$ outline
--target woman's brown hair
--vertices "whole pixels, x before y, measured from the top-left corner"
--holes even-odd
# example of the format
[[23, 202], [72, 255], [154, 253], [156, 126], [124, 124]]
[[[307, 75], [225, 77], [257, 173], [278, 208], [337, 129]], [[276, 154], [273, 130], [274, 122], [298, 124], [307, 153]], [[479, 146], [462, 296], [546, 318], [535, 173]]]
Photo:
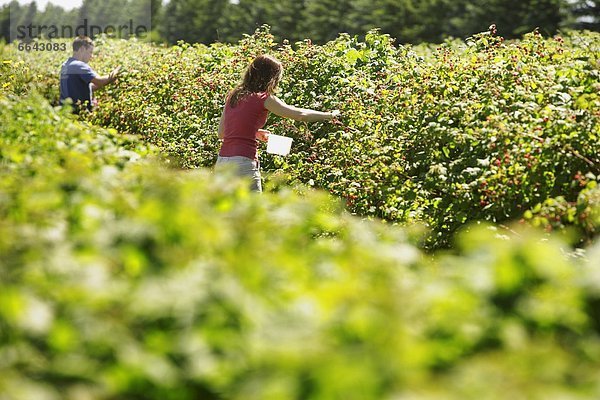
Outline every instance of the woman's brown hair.
[[233, 90], [228, 97], [228, 101], [231, 107], [235, 107], [242, 98], [251, 93], [264, 92], [272, 94], [280, 80], [283, 72], [283, 68], [280, 62], [272, 56], [266, 55], [261, 55], [256, 57], [247, 69], [244, 75], [242, 83]]

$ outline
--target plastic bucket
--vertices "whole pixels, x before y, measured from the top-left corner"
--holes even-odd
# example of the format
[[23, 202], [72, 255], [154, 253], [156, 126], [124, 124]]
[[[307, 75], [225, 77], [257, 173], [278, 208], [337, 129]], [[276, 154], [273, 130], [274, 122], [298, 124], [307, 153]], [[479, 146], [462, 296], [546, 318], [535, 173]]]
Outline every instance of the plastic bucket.
[[289, 137], [271, 134], [269, 134], [268, 139], [266, 152], [273, 154], [276, 154], [285, 156], [285, 155], [289, 154], [293, 140]]

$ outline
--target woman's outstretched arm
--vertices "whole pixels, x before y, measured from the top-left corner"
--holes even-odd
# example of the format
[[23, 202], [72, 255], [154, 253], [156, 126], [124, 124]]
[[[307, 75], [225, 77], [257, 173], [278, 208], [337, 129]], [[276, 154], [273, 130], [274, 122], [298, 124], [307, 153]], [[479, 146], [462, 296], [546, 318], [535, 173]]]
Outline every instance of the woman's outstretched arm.
[[273, 95], [270, 95], [265, 101], [265, 108], [270, 111], [279, 116], [305, 122], [325, 121], [333, 119], [336, 115], [336, 112], [324, 112], [308, 109], [301, 108], [289, 105]]

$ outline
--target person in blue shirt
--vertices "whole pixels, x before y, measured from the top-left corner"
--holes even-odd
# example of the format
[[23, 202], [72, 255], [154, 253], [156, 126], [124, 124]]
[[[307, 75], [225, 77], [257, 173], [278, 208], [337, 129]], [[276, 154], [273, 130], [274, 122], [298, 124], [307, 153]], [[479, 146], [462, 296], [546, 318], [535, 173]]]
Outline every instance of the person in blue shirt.
[[67, 98], [71, 98], [75, 113], [79, 113], [83, 108], [91, 111], [94, 104], [93, 92], [98, 89], [116, 80], [120, 70], [120, 66], [116, 68], [107, 76], [99, 76], [88, 64], [93, 55], [94, 43], [88, 36], [80, 36], [73, 41], [73, 55], [61, 66], [60, 81], [60, 103], [63, 104]]

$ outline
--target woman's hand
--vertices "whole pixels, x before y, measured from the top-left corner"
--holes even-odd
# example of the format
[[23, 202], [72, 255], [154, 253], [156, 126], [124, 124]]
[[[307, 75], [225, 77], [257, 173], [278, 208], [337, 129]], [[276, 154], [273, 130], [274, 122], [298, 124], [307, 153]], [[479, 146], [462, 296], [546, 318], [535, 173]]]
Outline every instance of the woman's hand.
[[262, 129], [259, 129], [256, 133], [255, 137], [259, 140], [265, 142], [268, 140], [268, 136], [270, 135], [270, 132], [266, 130]]

